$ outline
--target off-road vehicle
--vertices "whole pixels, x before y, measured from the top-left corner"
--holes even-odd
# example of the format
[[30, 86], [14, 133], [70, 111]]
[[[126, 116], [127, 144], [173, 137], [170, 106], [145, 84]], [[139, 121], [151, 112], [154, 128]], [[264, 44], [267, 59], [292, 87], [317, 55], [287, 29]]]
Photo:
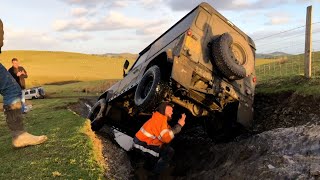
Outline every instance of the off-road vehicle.
[[44, 99], [45, 97], [45, 92], [43, 87], [39, 86], [40, 87], [34, 87], [27, 89], [24, 90], [25, 95], [25, 99]]
[[255, 45], [253, 40], [207, 3], [201, 3], [174, 25], [139, 53], [138, 58], [127, 72], [129, 61], [125, 60], [123, 72], [124, 78], [103, 93], [88, 115], [93, 130], [98, 130], [106, 123], [121, 129], [131, 136], [135, 134], [147, 118], [142, 117], [150, 115], [161, 101], [169, 101], [187, 110], [195, 117], [204, 117], [209, 136], [215, 137], [219, 131], [227, 126], [233, 126], [232, 120], [248, 128], [252, 123], [253, 110], [252, 106], [254, 98], [255, 84], [256, 80], [254, 67], [255, 61]]

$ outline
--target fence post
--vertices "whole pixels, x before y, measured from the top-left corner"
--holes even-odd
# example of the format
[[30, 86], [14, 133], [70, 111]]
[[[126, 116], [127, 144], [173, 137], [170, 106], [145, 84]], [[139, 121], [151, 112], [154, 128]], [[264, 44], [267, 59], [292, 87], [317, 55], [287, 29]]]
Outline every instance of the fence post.
[[305, 69], [304, 74], [306, 78], [311, 78], [312, 71], [311, 73], [312, 68], [311, 65], [312, 53], [311, 48], [312, 50], [312, 6], [308, 6], [307, 8], [306, 21], [305, 41], [305, 54], [304, 52]]

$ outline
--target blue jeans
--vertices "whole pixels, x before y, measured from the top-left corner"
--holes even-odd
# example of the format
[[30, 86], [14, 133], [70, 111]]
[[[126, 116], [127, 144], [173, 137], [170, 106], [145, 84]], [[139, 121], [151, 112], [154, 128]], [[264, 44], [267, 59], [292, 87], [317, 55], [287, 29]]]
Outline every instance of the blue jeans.
[[22, 112], [23, 113], [27, 111], [27, 109], [25, 101], [25, 92], [27, 91], [23, 90], [22, 90], [21, 94], [22, 92], [21, 98]]
[[3, 97], [3, 101], [4, 105], [10, 105], [21, 102], [21, 89], [17, 82], [15, 80], [3, 65], [0, 62], [0, 93]]

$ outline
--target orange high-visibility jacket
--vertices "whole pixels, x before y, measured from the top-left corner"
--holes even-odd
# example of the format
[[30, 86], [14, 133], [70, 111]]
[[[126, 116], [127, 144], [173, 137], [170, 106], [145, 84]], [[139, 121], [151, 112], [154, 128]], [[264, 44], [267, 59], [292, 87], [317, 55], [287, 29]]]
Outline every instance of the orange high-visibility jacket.
[[169, 143], [174, 137], [174, 134], [167, 122], [167, 117], [158, 112], [154, 112], [152, 116], [140, 129], [135, 135], [140, 141], [145, 142], [149, 145], [158, 146], [160, 146], [165, 143]]

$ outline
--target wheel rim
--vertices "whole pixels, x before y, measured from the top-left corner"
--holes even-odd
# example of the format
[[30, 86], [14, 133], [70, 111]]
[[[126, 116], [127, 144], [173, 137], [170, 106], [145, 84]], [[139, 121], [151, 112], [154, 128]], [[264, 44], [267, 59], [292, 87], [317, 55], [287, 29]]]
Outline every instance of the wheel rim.
[[245, 52], [244, 51], [242, 47], [238, 44], [232, 44], [231, 47], [230, 46], [233, 56], [234, 61], [235, 59], [236, 64], [241, 65], [247, 64], [246, 63], [247, 61]]

